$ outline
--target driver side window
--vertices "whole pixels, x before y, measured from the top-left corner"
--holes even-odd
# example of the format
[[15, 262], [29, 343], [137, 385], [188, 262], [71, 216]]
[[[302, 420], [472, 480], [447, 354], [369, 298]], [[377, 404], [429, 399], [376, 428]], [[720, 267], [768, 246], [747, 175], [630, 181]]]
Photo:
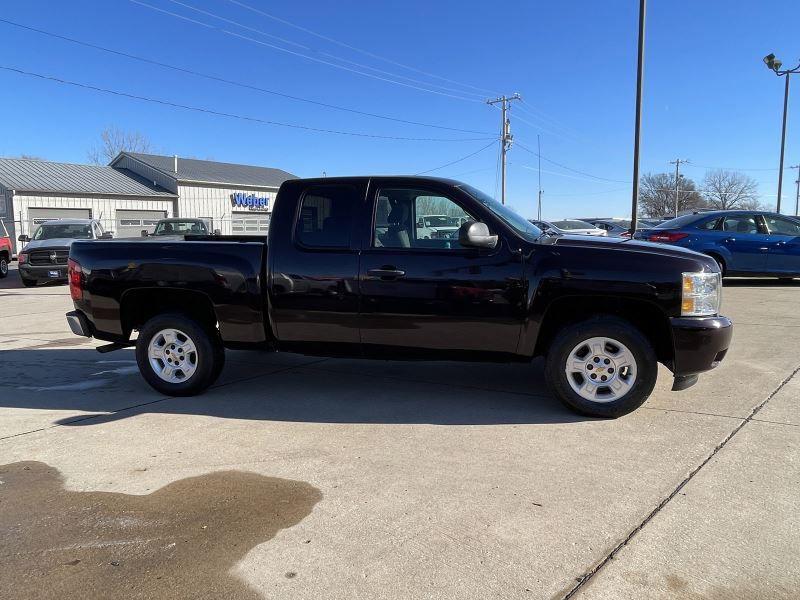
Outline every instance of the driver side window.
[[459, 229], [464, 222], [476, 219], [451, 199], [429, 191], [418, 189], [395, 188], [381, 190], [378, 194], [375, 217], [373, 247], [436, 249], [461, 249], [458, 239]]

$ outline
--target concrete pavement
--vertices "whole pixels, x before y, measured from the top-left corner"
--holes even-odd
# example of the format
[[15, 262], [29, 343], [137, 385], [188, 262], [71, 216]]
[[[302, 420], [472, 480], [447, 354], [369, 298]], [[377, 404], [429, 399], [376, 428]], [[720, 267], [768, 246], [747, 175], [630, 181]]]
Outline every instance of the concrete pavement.
[[[486, 598], [796, 597], [800, 576], [797, 505], [800, 488], [798, 445], [800, 368], [800, 285], [768, 281], [728, 281], [723, 310], [736, 321], [735, 344], [722, 366], [685, 393], [671, 393], [665, 370], [651, 399], [637, 412], [615, 421], [590, 420], [571, 413], [547, 395], [540, 365], [488, 365], [349, 361], [231, 351], [221, 381], [202, 397], [181, 399], [160, 397], [141, 381], [130, 350], [100, 356], [94, 344], [71, 335], [62, 317], [71, 305], [66, 287], [19, 288], [14, 274], [0, 285], [0, 461], [10, 483], [0, 486], [0, 504], [28, 489], [66, 490], [70, 504], [106, 491], [115, 495], [110, 514], [87, 525], [100, 542], [78, 540], [67, 549], [59, 538], [59, 576], [75, 575], [125, 588], [127, 597], [220, 597], [327, 598]], [[263, 537], [241, 535], [244, 552], [229, 553], [227, 532], [240, 526], [233, 510], [211, 525], [181, 518], [179, 506], [157, 512], [164, 528], [127, 529], [120, 514], [138, 510], [135, 497], [156, 498], [175, 487], [213, 506], [220, 496], [206, 493], [219, 472], [261, 477], [255, 485], [305, 490], [296, 518], [281, 521]], [[184, 554], [169, 554], [182, 544], [198, 545], [197, 557], [236, 554], [210, 577], [185, 578]], [[52, 550], [45, 540], [11, 548], [1, 536], [0, 553], [29, 552], [33, 571]], [[11, 577], [12, 597], [30, 595], [30, 586], [56, 582], [46, 574], [25, 587]], [[284, 495], [265, 495], [264, 514], [282, 514]], [[158, 557], [163, 581], [137, 561], [144, 554]], [[1, 526], [33, 531], [45, 521], [25, 522], [22, 516]], [[246, 492], [218, 492], [235, 505]], [[41, 489], [24, 478], [41, 472]]]

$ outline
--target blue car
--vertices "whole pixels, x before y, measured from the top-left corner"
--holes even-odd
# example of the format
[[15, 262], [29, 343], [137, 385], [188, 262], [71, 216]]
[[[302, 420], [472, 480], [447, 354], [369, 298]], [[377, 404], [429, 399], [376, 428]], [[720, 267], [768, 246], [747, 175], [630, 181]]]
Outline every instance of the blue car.
[[661, 223], [653, 228], [637, 231], [635, 238], [685, 247], [713, 257], [718, 263], [725, 276], [774, 276], [787, 279], [800, 276], [800, 218], [760, 211], [728, 210], [704, 212], [686, 215]]

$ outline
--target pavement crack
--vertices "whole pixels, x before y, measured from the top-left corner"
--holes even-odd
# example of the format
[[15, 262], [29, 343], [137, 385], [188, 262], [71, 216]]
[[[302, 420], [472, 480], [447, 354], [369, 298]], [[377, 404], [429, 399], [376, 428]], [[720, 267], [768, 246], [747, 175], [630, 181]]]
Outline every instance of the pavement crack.
[[574, 597], [609, 561], [613, 560], [618, 552], [632, 541], [635, 536], [693, 479], [695, 475], [707, 465], [722, 448], [747, 424], [754, 419], [755, 415], [793, 379], [800, 371], [799, 365], [785, 378], [779, 384], [764, 400], [754, 407], [747, 417], [742, 420], [712, 451], [708, 456], [685, 477], [634, 529], [590, 570], [576, 578], [577, 583], [563, 596], [561, 600], [568, 600]]

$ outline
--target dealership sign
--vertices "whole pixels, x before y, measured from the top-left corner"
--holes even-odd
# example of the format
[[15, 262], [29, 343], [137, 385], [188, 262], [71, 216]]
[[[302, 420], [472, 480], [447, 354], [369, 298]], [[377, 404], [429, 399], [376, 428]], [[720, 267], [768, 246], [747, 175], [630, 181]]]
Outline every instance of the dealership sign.
[[231, 203], [234, 208], [243, 208], [256, 211], [269, 211], [269, 196], [258, 196], [254, 194], [247, 194], [239, 192], [231, 194]]

